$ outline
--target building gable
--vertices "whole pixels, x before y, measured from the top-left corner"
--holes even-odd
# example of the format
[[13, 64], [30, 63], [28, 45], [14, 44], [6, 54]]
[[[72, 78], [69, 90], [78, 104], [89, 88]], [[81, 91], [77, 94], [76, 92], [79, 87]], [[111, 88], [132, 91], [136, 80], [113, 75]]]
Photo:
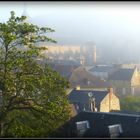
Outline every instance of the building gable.
[[103, 100], [101, 101], [100, 106], [100, 112], [110, 112], [112, 110], [120, 110], [120, 104], [119, 99], [116, 95], [112, 93], [113, 94], [107, 94]]
[[140, 84], [140, 73], [138, 71], [136, 67], [132, 76], [131, 82], [131, 86], [139, 86]]

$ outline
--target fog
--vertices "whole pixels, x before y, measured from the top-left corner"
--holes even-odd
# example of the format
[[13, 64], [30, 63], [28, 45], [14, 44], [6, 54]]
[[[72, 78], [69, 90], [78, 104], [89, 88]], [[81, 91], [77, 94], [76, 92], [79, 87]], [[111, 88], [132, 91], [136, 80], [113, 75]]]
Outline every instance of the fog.
[[[15, 2], [9, 5], [4, 3], [0, 5], [2, 6], [1, 13], [5, 10], [5, 14], [7, 14], [7, 19], [9, 10], [15, 10], [16, 14], [21, 15], [26, 6], [26, 11], [29, 17], [29, 21], [37, 24], [41, 26], [47, 25], [57, 31], [50, 36], [54, 38], [58, 41], [58, 44], [72, 44], [70, 45], [77, 44], [82, 45], [89, 41], [93, 42], [96, 46], [97, 51], [97, 55], [100, 54], [101, 58], [107, 61], [125, 61], [136, 62], [134, 61], [140, 62], [140, 2], [81, 2], [27, 2], [17, 3]], [[6, 5], [9, 6], [8, 11], [6, 11]], [[5, 16], [1, 18], [6, 18]]]

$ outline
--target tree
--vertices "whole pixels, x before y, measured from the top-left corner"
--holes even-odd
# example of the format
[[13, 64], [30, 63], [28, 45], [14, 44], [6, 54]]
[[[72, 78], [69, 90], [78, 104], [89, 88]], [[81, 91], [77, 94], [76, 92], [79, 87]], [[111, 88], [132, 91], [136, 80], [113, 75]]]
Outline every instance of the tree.
[[130, 111], [135, 111], [140, 112], [140, 97], [138, 96], [129, 96], [131, 95], [127, 96], [123, 98], [120, 99], [121, 109], [121, 110]]
[[0, 137], [8, 137], [6, 136], [14, 137], [47, 137], [55, 129], [63, 124], [69, 117], [69, 106], [66, 95], [65, 90], [68, 86], [68, 82], [56, 72], [49, 68], [48, 64], [41, 65], [37, 63], [36, 59], [42, 57], [41, 52], [45, 50], [45, 47], [38, 47], [37, 44], [41, 42], [51, 42], [56, 43], [56, 41], [52, 39], [47, 37], [47, 33], [55, 31], [50, 28], [44, 27], [39, 27], [30, 23], [26, 22], [26, 16], [16, 17], [14, 12], [12, 10], [10, 19], [5, 23], [0, 23], [0, 80], [0, 87], [1, 91], [0, 98]]

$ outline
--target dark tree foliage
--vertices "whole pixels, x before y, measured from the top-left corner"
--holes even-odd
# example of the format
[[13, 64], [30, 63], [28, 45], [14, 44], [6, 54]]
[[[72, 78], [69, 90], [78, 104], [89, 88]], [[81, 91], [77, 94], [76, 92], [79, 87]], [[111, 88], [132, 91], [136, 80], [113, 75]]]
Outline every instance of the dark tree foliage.
[[50, 28], [44, 27], [39, 27], [30, 23], [26, 22], [26, 16], [16, 17], [14, 12], [12, 10], [10, 19], [5, 23], [0, 23], [0, 136], [3, 137], [49, 137], [50, 133], [62, 125], [65, 121], [69, 119], [69, 105], [66, 96], [65, 90], [68, 86], [68, 82], [57, 73], [52, 70], [47, 64], [41, 65], [37, 63], [36, 59], [42, 57], [42, 52], [47, 48], [39, 46], [38, 48], [37, 43], [44, 42], [51, 42], [55, 43], [56, 41], [52, 39], [47, 37], [47, 33], [55, 31]]

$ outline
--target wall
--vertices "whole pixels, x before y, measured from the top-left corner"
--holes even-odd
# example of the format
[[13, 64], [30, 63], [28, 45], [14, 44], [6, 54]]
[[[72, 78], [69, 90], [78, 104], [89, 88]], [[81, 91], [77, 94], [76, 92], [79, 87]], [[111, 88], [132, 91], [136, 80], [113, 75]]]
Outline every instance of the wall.
[[100, 104], [100, 112], [109, 112], [111, 110], [120, 110], [120, 105], [119, 98], [117, 97], [113, 94], [111, 95], [111, 99], [109, 104], [109, 93], [103, 100]]
[[136, 70], [138, 69], [136, 69], [132, 77], [131, 84], [131, 86], [140, 86], [140, 75], [138, 71]]
[[[118, 80], [112, 81], [114, 80], [109, 80], [109, 82], [112, 88], [113, 87], [114, 88], [116, 93], [118, 93], [116, 95], [121, 96], [124, 95], [122, 96], [127, 95], [131, 94], [131, 81], [126, 81]], [[125, 88], [125, 95], [123, 92]]]
[[108, 96], [105, 96], [105, 97], [101, 103], [100, 104], [100, 112], [109, 112], [109, 101]]
[[111, 86], [116, 87], [121, 87], [119, 88], [127, 87], [131, 87], [131, 82], [129, 81], [116, 80], [112, 81], [114, 80], [109, 80], [109, 84], [110, 82]]

